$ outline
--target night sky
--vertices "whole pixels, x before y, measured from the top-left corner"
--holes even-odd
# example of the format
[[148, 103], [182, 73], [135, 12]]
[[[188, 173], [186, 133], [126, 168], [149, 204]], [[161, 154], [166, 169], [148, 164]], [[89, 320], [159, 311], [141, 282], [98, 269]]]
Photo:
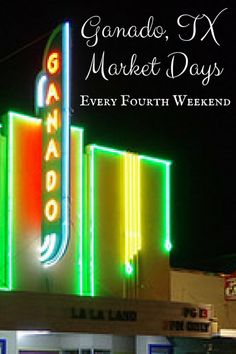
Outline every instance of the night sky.
[[[0, 115], [11, 109], [34, 116], [34, 83], [36, 75], [41, 69], [43, 50], [50, 33], [57, 25], [66, 20], [71, 21], [73, 38], [72, 81], [73, 94], [72, 103], [72, 122], [85, 128], [85, 141], [128, 150], [173, 161], [172, 172], [172, 231], [173, 249], [171, 257], [172, 267], [184, 267], [215, 271], [232, 271], [236, 269], [235, 200], [235, 123], [235, 60], [233, 52], [235, 48], [235, 1], [200, 1], [196, 2], [182, 1], [163, 1], [155, 5], [123, 5], [110, 2], [106, 5], [101, 3], [94, 5], [90, 2], [78, 2], [76, 8], [67, 1], [65, 5], [58, 5], [57, 1], [21, 4], [18, 8], [6, 4], [1, 5], [0, 40]], [[159, 39], [152, 36], [148, 38], [103, 38], [100, 30], [97, 44], [93, 47], [88, 47], [81, 33], [81, 29], [86, 20], [95, 15], [101, 16], [100, 29], [107, 25], [128, 28], [134, 24], [139, 29], [146, 25], [151, 15], [154, 19], [153, 26], [162, 26], [167, 32]], [[109, 65], [123, 63], [129, 66], [133, 53], [137, 55], [136, 64], [142, 66], [151, 62], [155, 56], [160, 65], [159, 75], [126, 75], [108, 76], [109, 80], [105, 80], [101, 73], [91, 74], [86, 81], [93, 54], [95, 54], [98, 66], [104, 51], [104, 70], [108, 70]], [[231, 105], [223, 107], [211, 106], [187, 106], [177, 107], [174, 103], [173, 95], [188, 95], [188, 98], [221, 98], [231, 100]], [[120, 95], [127, 95], [134, 98], [169, 98], [169, 106], [120, 106]], [[192, 26], [180, 28], [177, 23], [177, 19], [181, 14], [207, 15], [196, 21], [196, 32], [192, 41], [182, 41], [179, 36], [186, 39], [191, 37]], [[117, 98], [117, 107], [81, 106], [81, 95], [88, 95], [92, 98]], [[188, 64], [184, 73], [173, 79], [167, 77], [166, 72], [171, 65], [171, 54], [175, 52], [185, 53], [176, 55], [174, 70], [176, 74], [184, 67], [183, 58], [188, 58]], [[198, 63], [198, 71], [215, 70], [207, 85], [203, 85], [204, 75], [190, 75], [190, 65]], [[185, 17], [181, 19], [183, 26], [191, 17]], [[94, 29], [86, 28], [87, 35], [94, 33]], [[215, 76], [222, 68], [222, 74]], [[225, 7], [226, 10], [216, 17]], [[192, 72], [197, 69], [195, 64]]]

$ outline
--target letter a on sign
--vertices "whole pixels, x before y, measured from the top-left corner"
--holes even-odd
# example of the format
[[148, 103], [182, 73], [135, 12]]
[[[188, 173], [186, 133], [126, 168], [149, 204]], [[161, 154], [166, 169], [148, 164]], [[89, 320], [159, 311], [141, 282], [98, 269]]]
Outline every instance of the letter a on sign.
[[43, 68], [38, 77], [36, 83], [36, 114], [43, 119], [43, 132], [42, 191], [42, 227], [40, 261], [45, 266], [52, 266], [59, 262], [66, 252], [69, 243], [70, 235], [70, 167], [70, 95], [69, 88], [70, 78], [70, 30], [69, 23], [64, 23], [56, 28], [51, 35], [47, 43], [44, 54], [43, 63]]

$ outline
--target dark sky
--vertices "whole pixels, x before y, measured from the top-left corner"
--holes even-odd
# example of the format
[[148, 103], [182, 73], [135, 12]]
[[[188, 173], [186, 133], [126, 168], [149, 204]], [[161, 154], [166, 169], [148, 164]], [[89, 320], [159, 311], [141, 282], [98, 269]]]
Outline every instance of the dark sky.
[[[73, 40], [72, 84], [73, 88], [72, 115], [72, 122], [84, 127], [86, 143], [96, 143], [139, 152], [140, 153], [172, 160], [172, 236], [174, 247], [171, 258], [172, 266], [218, 270], [225, 271], [226, 267], [221, 256], [236, 254], [235, 225], [235, 173], [234, 169], [235, 157], [235, 60], [234, 56], [235, 44], [235, 1], [171, 1], [167, 0], [155, 5], [143, 4], [129, 5], [113, 2], [107, 4], [86, 2], [58, 5], [58, 1], [51, 1], [36, 3], [20, 3], [17, 8], [10, 4], [1, 5], [0, 40], [0, 115], [10, 109], [33, 115], [34, 80], [41, 67], [43, 52], [49, 33], [62, 21], [71, 20]], [[108, 25], [129, 28], [132, 24], [140, 28], [146, 25], [150, 16], [154, 16], [154, 26], [164, 26], [168, 40], [164, 36], [160, 39], [150, 38], [103, 38], [100, 30], [98, 44], [90, 49], [81, 34], [81, 27], [88, 18], [98, 14], [101, 18], [100, 28]], [[123, 63], [129, 65], [132, 55], [137, 54], [137, 64], [142, 66], [152, 61], [155, 56], [161, 68], [159, 75], [140, 76], [126, 76], [122, 74], [110, 77], [108, 82], [99, 74], [91, 75], [85, 80], [94, 52], [99, 63], [104, 50], [105, 71], [113, 63]], [[169, 98], [171, 105], [163, 107], [119, 107], [81, 107], [80, 94], [98, 98], [119, 98], [124, 93], [136, 98]], [[231, 105], [226, 107], [177, 107], [173, 102], [173, 95], [186, 95], [190, 98], [226, 98], [231, 100]], [[166, 76], [166, 71], [170, 66], [171, 59], [168, 55], [174, 52], [185, 53], [188, 59], [186, 72], [172, 80]], [[180, 40], [179, 35], [186, 39], [191, 37], [192, 27], [180, 28], [177, 24], [177, 19], [181, 14], [199, 15], [207, 15], [196, 21], [196, 36], [190, 41]], [[194, 63], [193, 70], [205, 73], [216, 68], [207, 85], [202, 85], [203, 75], [190, 75], [190, 68]], [[180, 72], [184, 64], [182, 55], [178, 54], [174, 66], [175, 73]], [[221, 68], [225, 68], [221, 75], [215, 76]], [[184, 17], [181, 23], [185, 24], [190, 17]], [[215, 16], [226, 9], [214, 22]], [[209, 19], [213, 24], [210, 31]], [[215, 260], [221, 258], [221, 265]], [[208, 30], [206, 37], [201, 40]]]

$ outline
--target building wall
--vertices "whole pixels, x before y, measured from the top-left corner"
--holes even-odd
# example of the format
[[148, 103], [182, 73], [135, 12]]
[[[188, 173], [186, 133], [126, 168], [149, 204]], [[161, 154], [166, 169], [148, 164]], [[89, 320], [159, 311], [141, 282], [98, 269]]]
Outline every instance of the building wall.
[[219, 322], [220, 328], [236, 329], [236, 319], [235, 315], [236, 311], [236, 301], [225, 301], [224, 296], [224, 280], [223, 276], [210, 274], [205, 274], [201, 272], [192, 272], [185, 270], [171, 270], [170, 278], [171, 280], [171, 300], [174, 301], [198, 303], [213, 304], [215, 315]]

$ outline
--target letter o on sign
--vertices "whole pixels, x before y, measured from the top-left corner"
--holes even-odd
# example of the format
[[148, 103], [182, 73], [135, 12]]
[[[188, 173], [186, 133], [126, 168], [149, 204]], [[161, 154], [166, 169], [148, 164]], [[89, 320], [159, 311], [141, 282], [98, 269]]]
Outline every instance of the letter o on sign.
[[59, 207], [58, 203], [55, 199], [51, 199], [46, 203], [45, 208], [45, 215], [48, 221], [51, 222], [55, 221], [57, 219], [59, 212]]

